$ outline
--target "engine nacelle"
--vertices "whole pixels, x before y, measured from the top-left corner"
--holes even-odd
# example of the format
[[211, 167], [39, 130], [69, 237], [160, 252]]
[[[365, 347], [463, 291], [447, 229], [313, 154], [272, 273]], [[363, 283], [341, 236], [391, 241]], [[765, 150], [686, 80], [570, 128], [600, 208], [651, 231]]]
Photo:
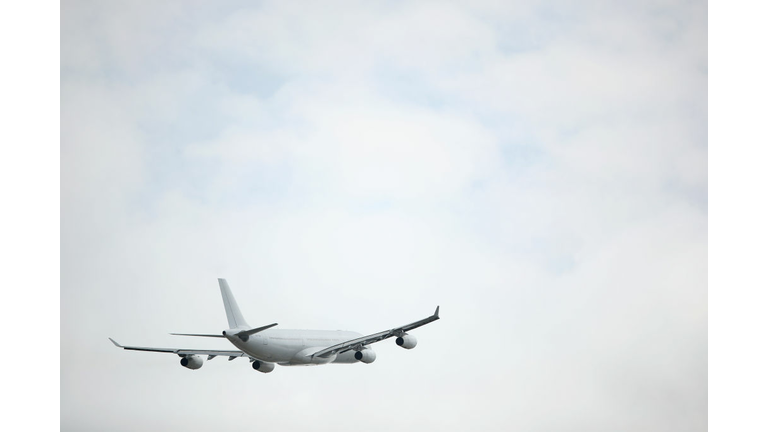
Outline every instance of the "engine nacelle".
[[204, 360], [200, 357], [196, 355], [187, 355], [182, 358], [180, 362], [181, 365], [189, 369], [195, 370], [201, 368], [203, 365]]
[[273, 363], [263, 362], [258, 360], [254, 360], [252, 363], [252, 367], [253, 369], [263, 373], [268, 373], [274, 370], [275, 368], [275, 364]]
[[414, 336], [406, 334], [400, 337], [397, 337], [396, 342], [397, 345], [401, 347], [406, 349], [410, 349], [414, 348], [417, 344], [417, 340]]
[[354, 356], [356, 360], [361, 361], [368, 364], [374, 362], [376, 358], [376, 355], [374, 351], [370, 349], [366, 349], [364, 350], [355, 352]]

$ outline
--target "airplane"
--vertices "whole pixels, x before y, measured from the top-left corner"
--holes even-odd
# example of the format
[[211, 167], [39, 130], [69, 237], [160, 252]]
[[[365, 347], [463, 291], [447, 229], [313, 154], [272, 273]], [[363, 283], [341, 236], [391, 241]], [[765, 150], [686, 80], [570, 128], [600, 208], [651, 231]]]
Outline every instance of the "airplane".
[[273, 329], [277, 323], [251, 328], [244, 319], [226, 280], [219, 277], [219, 285], [228, 321], [229, 328], [218, 334], [198, 334], [170, 333], [174, 335], [184, 336], [225, 338], [235, 346], [238, 350], [215, 350], [185, 349], [124, 346], [109, 338], [114, 345], [122, 349], [176, 354], [181, 358], [180, 363], [183, 367], [193, 370], [200, 369], [204, 364], [203, 356], [210, 360], [218, 356], [227, 356], [229, 361], [239, 357], [248, 357], [253, 369], [263, 373], [273, 372], [275, 366], [320, 365], [333, 363], [348, 364], [360, 362], [370, 364], [376, 360], [376, 354], [369, 345], [393, 337], [397, 345], [405, 349], [413, 349], [417, 344], [416, 338], [407, 332], [439, 319], [439, 305], [432, 316], [408, 324], [365, 336], [357, 332], [345, 331]]

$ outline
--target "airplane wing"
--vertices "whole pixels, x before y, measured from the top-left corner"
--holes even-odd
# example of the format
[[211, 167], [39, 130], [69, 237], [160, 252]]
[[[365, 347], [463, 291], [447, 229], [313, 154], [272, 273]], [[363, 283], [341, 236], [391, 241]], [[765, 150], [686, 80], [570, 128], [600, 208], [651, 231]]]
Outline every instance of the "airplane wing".
[[415, 322], [391, 329], [343, 342], [339, 344], [333, 345], [316, 352], [312, 356], [326, 358], [332, 355], [341, 353], [387, 339], [394, 336], [400, 336], [406, 332], [432, 322], [439, 319], [439, 305], [433, 315]]
[[217, 356], [228, 356], [231, 360], [237, 357], [249, 357], [249, 355], [241, 351], [211, 350], [187, 349], [163, 348], [144, 347], [126, 346], [121, 345], [111, 338], [108, 339], [116, 346], [128, 350], [146, 351], [168, 353], [173, 353], [183, 357], [186, 355], [207, 355], [209, 360]]

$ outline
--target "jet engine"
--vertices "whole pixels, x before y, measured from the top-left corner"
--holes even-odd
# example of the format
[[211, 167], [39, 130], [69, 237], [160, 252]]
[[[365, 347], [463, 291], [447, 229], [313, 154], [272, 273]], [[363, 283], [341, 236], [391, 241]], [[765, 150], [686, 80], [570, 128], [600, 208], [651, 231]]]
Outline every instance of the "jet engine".
[[396, 344], [401, 347], [406, 349], [410, 349], [414, 348], [417, 344], [417, 339], [411, 335], [406, 334], [402, 336], [396, 338]]
[[374, 362], [376, 358], [376, 355], [374, 351], [369, 349], [364, 350], [355, 352], [354, 356], [356, 360], [361, 361], [368, 364]]
[[253, 360], [252, 365], [253, 369], [263, 373], [268, 373], [274, 370], [275, 368], [275, 364], [273, 363], [264, 362], [257, 360]]
[[186, 355], [181, 359], [180, 364], [185, 367], [189, 369], [195, 370], [201, 368], [203, 365], [204, 360], [200, 357], [196, 355]]

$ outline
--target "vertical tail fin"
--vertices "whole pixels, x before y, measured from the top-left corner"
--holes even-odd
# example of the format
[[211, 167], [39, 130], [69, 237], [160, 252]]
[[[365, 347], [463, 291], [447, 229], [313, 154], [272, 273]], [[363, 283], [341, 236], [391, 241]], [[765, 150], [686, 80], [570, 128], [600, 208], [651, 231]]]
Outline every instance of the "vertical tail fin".
[[229, 328], [249, 328], [241, 313], [239, 308], [226, 280], [227, 279], [219, 278], [218, 280], [229, 325]]

